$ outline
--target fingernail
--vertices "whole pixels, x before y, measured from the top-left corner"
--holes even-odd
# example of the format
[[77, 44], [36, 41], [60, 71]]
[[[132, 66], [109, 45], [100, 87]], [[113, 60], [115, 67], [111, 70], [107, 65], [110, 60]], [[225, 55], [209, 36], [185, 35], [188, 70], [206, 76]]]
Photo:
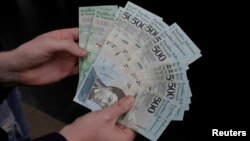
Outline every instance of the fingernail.
[[127, 96], [126, 99], [126, 101], [128, 105], [132, 105], [134, 102], [134, 98], [131, 96]]

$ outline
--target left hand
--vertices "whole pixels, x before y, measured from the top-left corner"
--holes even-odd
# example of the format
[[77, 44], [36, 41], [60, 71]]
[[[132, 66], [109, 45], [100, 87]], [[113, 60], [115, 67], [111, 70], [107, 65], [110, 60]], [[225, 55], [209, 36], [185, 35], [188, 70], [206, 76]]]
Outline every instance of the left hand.
[[78, 71], [78, 57], [83, 57], [87, 54], [83, 49], [79, 48], [76, 42], [74, 41], [78, 39], [78, 28], [72, 28], [68, 29], [57, 30], [43, 34], [28, 42], [22, 45], [16, 49], [12, 51], [7, 52], [0, 54], [0, 58], [4, 58], [4, 61], [0, 61], [0, 65], [4, 67], [4, 72], [8, 72], [9, 78], [5, 79], [5, 83], [10, 83], [28, 85], [42, 85], [52, 83], [60, 80], [68, 76], [76, 74]]

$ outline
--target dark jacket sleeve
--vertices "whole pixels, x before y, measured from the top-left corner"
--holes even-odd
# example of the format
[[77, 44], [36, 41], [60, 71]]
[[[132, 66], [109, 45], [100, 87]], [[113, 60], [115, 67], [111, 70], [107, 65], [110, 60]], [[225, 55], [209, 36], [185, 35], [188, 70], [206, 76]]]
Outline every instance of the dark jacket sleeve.
[[[10, 87], [6, 88], [8, 87], [3, 87], [0, 83], [0, 106], [4, 100], [13, 88], [14, 87]], [[0, 137], [1, 141], [8, 141], [8, 135], [0, 126]]]
[[[67, 141], [61, 134], [54, 132], [55, 133], [51, 133], [47, 135], [40, 137], [32, 141]], [[9, 88], [1, 86], [1, 83], [0, 85], [0, 104], [2, 104], [2, 103], [6, 97], [10, 92], [13, 88], [14, 87], [9, 87]], [[1, 141], [8, 141], [8, 135], [1, 127], [0, 129], [0, 137]]]
[[32, 141], [67, 141], [62, 135], [56, 132], [52, 133], [51, 133], [47, 135], [40, 137]]
[[1, 105], [4, 100], [14, 87], [3, 87], [0, 83], [0, 103]]
[[[61, 134], [54, 132], [56, 133], [51, 133], [47, 135], [43, 136], [33, 140], [34, 141], [67, 141]], [[1, 128], [0, 129], [0, 137], [1, 141], [8, 141], [8, 136], [6, 132]]]
[[8, 135], [1, 127], [0, 129], [0, 137], [1, 141], [8, 141]]

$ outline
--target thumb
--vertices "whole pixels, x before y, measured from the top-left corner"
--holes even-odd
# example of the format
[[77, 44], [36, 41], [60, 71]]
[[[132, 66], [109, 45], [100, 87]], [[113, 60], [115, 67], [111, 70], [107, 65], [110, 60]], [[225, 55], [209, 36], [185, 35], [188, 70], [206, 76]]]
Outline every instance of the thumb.
[[128, 111], [130, 110], [128, 109], [131, 109], [134, 103], [134, 98], [131, 96], [128, 96], [124, 97], [116, 102], [116, 103], [109, 107], [105, 109], [105, 112], [109, 115], [111, 115], [111, 118], [115, 120], [116, 121], [120, 116]]

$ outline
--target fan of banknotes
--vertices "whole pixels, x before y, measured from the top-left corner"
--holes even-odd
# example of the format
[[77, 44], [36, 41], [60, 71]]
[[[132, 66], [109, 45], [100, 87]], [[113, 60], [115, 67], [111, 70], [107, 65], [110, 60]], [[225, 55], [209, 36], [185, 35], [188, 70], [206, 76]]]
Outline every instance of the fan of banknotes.
[[186, 72], [189, 68], [188, 66], [201, 56], [200, 50], [176, 23], [169, 26], [164, 22], [162, 18], [130, 2], [128, 2], [124, 8], [113, 5], [82, 7], [79, 8], [79, 44], [81, 48], [85, 48], [88, 52], [87, 57], [80, 60], [79, 63], [80, 68], [78, 89], [74, 99], [74, 101], [94, 111], [111, 105], [121, 98], [127, 95], [132, 95], [135, 99], [135, 103], [131, 110], [121, 117], [118, 122], [134, 130], [149, 139], [156, 141], [160, 136], [172, 120], [179, 121], [183, 119], [185, 111], [189, 110], [190, 99], [192, 95]]

